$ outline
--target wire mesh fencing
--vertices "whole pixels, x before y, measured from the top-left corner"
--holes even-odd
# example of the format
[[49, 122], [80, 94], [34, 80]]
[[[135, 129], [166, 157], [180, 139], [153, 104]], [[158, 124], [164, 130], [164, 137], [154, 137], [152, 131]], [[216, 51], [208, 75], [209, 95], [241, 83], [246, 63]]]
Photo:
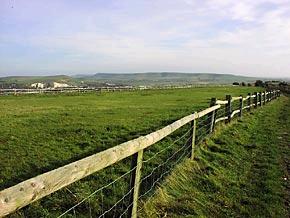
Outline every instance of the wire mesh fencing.
[[[18, 214], [24, 217], [97, 217], [105, 218], [108, 217], [136, 217], [137, 213], [142, 213], [142, 204], [148, 200], [154, 195], [154, 191], [160, 186], [166, 177], [174, 168], [179, 163], [186, 158], [193, 155], [193, 150], [201, 144], [205, 138], [213, 132], [214, 127], [218, 122], [223, 121], [230, 122], [231, 119], [244, 109], [243, 104], [249, 107], [255, 107], [262, 100], [256, 95], [250, 95], [246, 98], [236, 97], [231, 100], [231, 96], [227, 96], [227, 100], [222, 100], [220, 104], [212, 106], [198, 113], [192, 114], [177, 121], [167, 126], [162, 129], [147, 135], [149, 141], [152, 140], [147, 147], [137, 149], [132, 153], [108, 165], [100, 171], [91, 174], [85, 178], [74, 183], [52, 194], [48, 197], [20, 210]], [[278, 97], [277, 93], [271, 94], [267, 93], [267, 97], [272, 99]], [[136, 157], [141, 157], [139, 162], [132, 161]], [[138, 156], [140, 151], [142, 151], [142, 156]], [[153, 139], [156, 134], [158, 139]], [[111, 155], [117, 155], [113, 151]], [[131, 143], [135, 143], [134, 139]], [[137, 173], [140, 177], [136, 177]], [[136, 195], [136, 188], [138, 191]]]
[[[132, 195], [135, 187], [129, 187], [129, 185], [133, 179], [132, 174], [136, 167], [130, 168], [130, 160], [128, 160], [123, 162], [123, 170], [127, 170], [126, 172], [113, 179], [103, 186], [97, 188], [93, 191], [82, 198], [77, 196], [85, 196], [76, 192], [87, 185], [80, 181], [79, 186], [76, 191], [67, 193], [71, 198], [75, 198], [75, 201], [66, 202], [69, 204], [60, 206], [64, 209], [65, 205], [67, 209], [59, 213], [57, 217], [131, 217], [132, 213], [131, 209], [133, 204]], [[139, 182], [140, 184], [140, 190], [138, 198], [139, 204], [141, 204], [149, 199], [153, 196], [154, 192], [160, 185], [164, 179], [172, 170], [175, 166], [191, 154], [191, 144], [193, 127], [188, 124], [179, 130], [171, 136], [166, 138], [144, 150], [144, 157], [142, 161], [142, 176]], [[197, 124], [196, 139], [196, 146], [210, 133], [210, 122], [209, 117], [205, 116], [201, 118]], [[115, 169], [107, 170], [106, 174], [111, 176], [117, 174]], [[139, 205], [137, 213], [142, 212], [142, 208]], [[99, 175], [95, 175], [90, 179], [86, 179], [89, 181], [97, 176], [99, 179]], [[104, 176], [103, 180], [107, 180]], [[91, 186], [89, 190], [93, 190]]]
[[[121, 164], [125, 172], [114, 179], [109, 180], [104, 177], [109, 177], [118, 174], [116, 165], [113, 169], [106, 169], [107, 172], [101, 173], [108, 175], [103, 177], [104, 181], [108, 181], [107, 184], [97, 188], [86, 195], [85, 197], [81, 198], [78, 196], [85, 196], [77, 192], [85, 187], [95, 178], [99, 178], [101, 175], [95, 175], [85, 181], [77, 182], [80, 184], [75, 184], [78, 188], [65, 194], [76, 200], [67, 202], [67, 204], [60, 207], [63, 208], [68, 208], [62, 212], [58, 212], [57, 217], [131, 217], [132, 199], [134, 188], [129, 186], [134, 178], [132, 176], [133, 171], [135, 171], [137, 166], [130, 168], [130, 158]], [[191, 134], [193, 127], [189, 125], [186, 125], [171, 136], [164, 139], [144, 150], [144, 157], [142, 161], [142, 176], [139, 182], [140, 184], [140, 193], [138, 199], [141, 202], [150, 198], [156, 189], [177, 163], [181, 162], [184, 158], [189, 156], [191, 151]], [[89, 190], [92, 190], [91, 185]]]

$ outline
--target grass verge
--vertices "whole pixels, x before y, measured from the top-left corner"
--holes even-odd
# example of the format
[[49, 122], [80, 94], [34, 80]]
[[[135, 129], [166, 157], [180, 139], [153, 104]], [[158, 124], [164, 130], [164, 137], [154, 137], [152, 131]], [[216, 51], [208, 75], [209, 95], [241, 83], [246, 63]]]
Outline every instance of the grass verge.
[[197, 150], [194, 161], [188, 160], [178, 166], [166, 180], [153, 197], [144, 204], [140, 213], [140, 217], [289, 217], [289, 178], [290, 136], [289, 132], [290, 126], [290, 100], [286, 97], [282, 97], [277, 101], [275, 101], [263, 108], [256, 110], [253, 115], [249, 114], [245, 115], [243, 119], [232, 123], [230, 128], [222, 129], [218, 129], [212, 137], [204, 142]]

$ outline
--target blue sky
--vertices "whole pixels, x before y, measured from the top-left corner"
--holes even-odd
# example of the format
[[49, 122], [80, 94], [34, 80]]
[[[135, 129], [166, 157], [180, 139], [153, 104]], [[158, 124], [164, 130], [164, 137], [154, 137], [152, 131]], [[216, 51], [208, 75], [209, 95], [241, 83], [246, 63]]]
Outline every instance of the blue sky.
[[64, 0], [0, 0], [0, 76], [19, 75], [76, 74], [101, 72], [116, 73], [172, 71], [170, 72], [226, 73], [255, 76], [280, 77], [290, 77], [290, 0], [242, 0], [238, 1], [220, 0], [213, 1], [189, 0]]

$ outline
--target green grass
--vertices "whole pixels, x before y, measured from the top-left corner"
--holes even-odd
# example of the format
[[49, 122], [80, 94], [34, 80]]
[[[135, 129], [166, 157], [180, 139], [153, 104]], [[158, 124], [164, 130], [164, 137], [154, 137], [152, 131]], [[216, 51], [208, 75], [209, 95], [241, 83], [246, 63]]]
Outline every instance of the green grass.
[[142, 212], [140, 212], [141, 217], [289, 217], [290, 184], [289, 186], [290, 150], [289, 146], [290, 140], [290, 101], [288, 97], [283, 97], [277, 101], [272, 102], [263, 108], [254, 111], [254, 114], [247, 114], [242, 120], [234, 122], [231, 126], [224, 129], [220, 129], [198, 149], [194, 161], [188, 160], [176, 167], [172, 173], [166, 180], [153, 197], [145, 203]]
[[[42, 95], [8, 96], [0, 96], [0, 105], [0, 188], [3, 189], [16, 184], [24, 180], [48, 171], [129, 140], [156, 130], [184, 116], [207, 107], [211, 97], [223, 98], [227, 93], [236, 96], [259, 90], [252, 87], [209, 87], [201, 88], [170, 90], [154, 90], [127, 92], [106, 93]], [[53, 217], [78, 202], [84, 197], [88, 195], [101, 186], [106, 184], [130, 169], [130, 160], [128, 159], [78, 182], [39, 201], [13, 215], [17, 217]], [[110, 204], [116, 201], [118, 196], [128, 189], [128, 177], [114, 187], [91, 199], [96, 214], [100, 209], [100, 205]], [[158, 143], [145, 152], [145, 157], [152, 155], [172, 141], [170, 137], [164, 142]], [[87, 207], [82, 207], [77, 215], [86, 217]], [[149, 172], [157, 163], [153, 162], [150, 166], [143, 168], [143, 173]], [[104, 202], [100, 202], [104, 195], [109, 197], [105, 198]]]
[[58, 95], [0, 96], [0, 160], [0, 189], [15, 184], [30, 177], [65, 164], [88, 155], [95, 153], [141, 135], [146, 134], [184, 116], [208, 106], [210, 98], [216, 96], [221, 98], [228, 93], [235, 95], [244, 94], [255, 90], [252, 88], [195, 88], [197, 89], [165, 90], [130, 92], [76, 95]]

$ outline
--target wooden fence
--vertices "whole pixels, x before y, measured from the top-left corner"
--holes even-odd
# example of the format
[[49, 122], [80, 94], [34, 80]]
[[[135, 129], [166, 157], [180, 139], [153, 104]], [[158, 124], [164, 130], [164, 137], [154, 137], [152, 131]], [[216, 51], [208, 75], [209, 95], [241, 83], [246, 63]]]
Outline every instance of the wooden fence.
[[[209, 126], [209, 133], [213, 132], [216, 123], [223, 121], [230, 123], [234, 116], [242, 117], [244, 110], [249, 111], [265, 104], [280, 96], [280, 90], [267, 91], [252, 94], [250, 93], [245, 97], [241, 96], [237, 97], [233, 97], [229, 95], [226, 96], [226, 100], [219, 100], [213, 97], [210, 103], [210, 107], [206, 109], [184, 117], [163, 128], [149, 134], [121, 144], [64, 166], [40, 175], [22, 182], [9, 188], [5, 189], [0, 192], [0, 217], [7, 215], [48, 195], [81, 179], [116, 163], [132, 155], [132, 180], [130, 186], [133, 191], [131, 195], [131, 204], [129, 211], [132, 217], [137, 217], [137, 207], [141, 174], [143, 154], [144, 150], [177, 130], [186, 124], [191, 123], [190, 145], [191, 151], [191, 158], [193, 158], [196, 144], [196, 138], [197, 124], [200, 118], [206, 116]], [[222, 111], [222, 116], [217, 115]], [[235, 104], [236, 108], [232, 105]]]
[[130, 87], [108, 87], [88, 88], [74, 87], [71, 87], [67, 88], [54, 88], [34, 89], [0, 89], [0, 95], [15, 95], [34, 94], [51, 94], [56, 93], [54, 94], [61, 93], [76, 93], [95, 92], [107, 92], [124, 91], [128, 91], [139, 90], [138, 88]]
[[[116, 92], [127, 91], [148, 90], [157, 90], [180, 89], [193, 88], [204, 87], [208, 87], [209, 85], [196, 84], [194, 85], [182, 85], [178, 86], [174, 85], [168, 86], [115, 86], [93, 87], [87, 87], [89, 88], [80, 87], [48, 88], [39, 89], [35, 88], [14, 88], [0, 89], [0, 95], [14, 95], [35, 94], [45, 94], [72, 93], [78, 93], [95, 92], [99, 93], [106, 92]], [[214, 84], [211, 86], [216, 86], [220, 87], [225, 86], [229, 86], [227, 85], [218, 85]]]

